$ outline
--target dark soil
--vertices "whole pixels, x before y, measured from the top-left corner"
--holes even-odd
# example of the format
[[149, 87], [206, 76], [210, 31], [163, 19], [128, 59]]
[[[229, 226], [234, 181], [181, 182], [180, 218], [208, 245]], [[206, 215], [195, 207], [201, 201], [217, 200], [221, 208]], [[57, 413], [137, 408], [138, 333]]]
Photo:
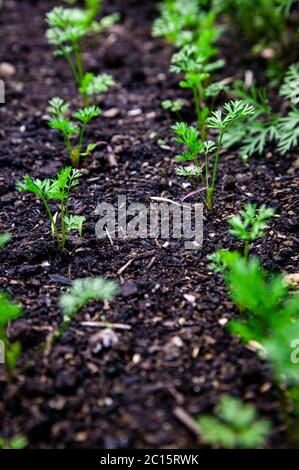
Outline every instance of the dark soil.
[[[31, 194], [16, 192], [15, 181], [27, 174], [41, 178], [50, 177], [68, 163], [62, 143], [55, 132], [48, 129], [45, 115], [48, 98], [59, 95], [76, 103], [76, 91], [64, 61], [53, 57], [45, 36], [44, 14], [59, 2], [7, 0], [1, 12], [0, 64], [6, 62], [13, 64], [12, 74], [6, 77], [6, 105], [0, 107], [1, 124], [0, 137], [0, 195], [1, 213], [0, 232], [10, 230], [14, 238], [0, 253], [0, 286], [23, 304], [24, 316], [10, 327], [10, 338], [21, 341], [23, 351], [12, 383], [7, 383], [3, 368], [0, 373], [0, 436], [26, 435], [31, 448], [177, 448], [202, 447], [196, 436], [176, 417], [175, 410], [179, 406], [192, 416], [211, 411], [221, 395], [227, 393], [254, 402], [262, 416], [270, 418], [275, 425], [269, 447], [285, 447], [285, 431], [279, 410], [278, 399], [268, 366], [246, 347], [226, 331], [224, 321], [238, 314], [228, 300], [222, 279], [208, 270], [207, 255], [220, 247], [239, 248], [238, 244], [227, 232], [227, 217], [236, 213], [245, 202], [265, 203], [277, 209], [277, 215], [266, 237], [255, 243], [252, 252], [260, 257], [265, 267], [275, 271], [297, 272], [298, 217], [296, 213], [298, 152], [282, 158], [269, 151], [260, 158], [251, 158], [248, 165], [243, 164], [237, 154], [228, 151], [222, 155], [213, 216], [205, 212], [203, 249], [186, 251], [182, 243], [170, 241], [167, 247], [162, 240], [115, 240], [112, 246], [108, 240], [97, 241], [94, 231], [97, 218], [94, 212], [98, 201], [117, 203], [118, 194], [125, 194], [129, 201], [148, 203], [153, 195], [178, 200], [186, 193], [181, 179], [175, 176], [173, 161], [176, 149], [169, 129], [175, 118], [161, 109], [160, 100], [186, 94], [178, 88], [176, 78], [167, 72], [172, 49], [162, 41], [150, 38], [151, 25], [156, 14], [154, 1], [117, 0], [104, 2], [105, 12], [121, 11], [121, 21], [104, 38], [98, 39], [85, 57], [89, 70], [112, 73], [118, 85], [102, 98], [103, 116], [95, 121], [88, 135], [92, 141], [105, 141], [85, 165], [79, 188], [73, 195], [71, 205], [75, 213], [85, 215], [87, 219], [82, 240], [75, 237], [70, 240], [65, 255], [61, 256], [52, 241], [49, 224], [42, 206]], [[58, 305], [59, 296], [75, 278], [102, 275], [117, 280], [120, 285], [120, 293], [111, 304], [92, 303], [84, 309], [47, 355], [43, 350], [43, 341], [62, 321]], [[96, 352], [94, 335], [101, 329], [80, 325], [83, 320], [104, 320], [125, 325], [127, 329], [113, 329], [118, 342]], [[240, 64], [237, 72], [235, 56], [228, 65], [232, 76], [240, 75], [249, 66]], [[134, 261], [122, 272], [118, 271], [130, 260]]]

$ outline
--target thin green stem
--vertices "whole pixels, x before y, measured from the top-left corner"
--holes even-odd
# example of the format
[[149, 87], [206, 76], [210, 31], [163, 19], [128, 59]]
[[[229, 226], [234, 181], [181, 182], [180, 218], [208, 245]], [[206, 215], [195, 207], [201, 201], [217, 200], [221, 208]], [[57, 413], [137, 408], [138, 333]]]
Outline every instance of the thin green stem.
[[197, 167], [199, 171], [199, 175], [202, 183], [204, 186], [204, 179], [201, 169], [200, 163], [198, 157], [198, 155], [196, 154], [194, 154], [193, 157]]
[[198, 127], [201, 128], [201, 112], [199, 102], [199, 92], [197, 88], [198, 87], [194, 87], [193, 89], [194, 101], [195, 106], [196, 114], [197, 119]]
[[67, 151], [69, 157], [72, 161], [72, 153], [73, 151], [70, 139], [68, 135], [64, 134], [64, 141]]
[[66, 214], [65, 211], [64, 202], [62, 199], [61, 204], [61, 250], [64, 251], [65, 244], [66, 240], [66, 233], [65, 218]]
[[81, 128], [79, 137], [78, 152], [78, 154], [80, 159], [80, 154], [82, 149], [84, 134], [86, 129], [86, 125], [88, 124], [84, 123]]
[[[204, 141], [206, 140], [206, 116], [205, 109], [201, 110], [200, 111], [200, 126], [201, 140]], [[199, 85], [199, 108], [201, 103], [203, 107], [203, 105], [205, 101], [205, 94], [204, 87], [201, 85]]]
[[81, 54], [78, 43], [73, 43], [73, 48], [75, 61], [77, 66], [79, 82], [80, 86], [81, 85], [84, 75], [84, 71], [82, 61]]
[[43, 203], [46, 209], [48, 215], [51, 222], [51, 226], [53, 227], [53, 230], [57, 240], [59, 246], [61, 246], [61, 243], [57, 226], [52, 215], [50, 208], [45, 197], [41, 194], [40, 196]]
[[206, 185], [206, 191], [208, 191], [209, 187], [209, 168], [208, 153], [205, 153], [205, 169]]
[[246, 240], [245, 243], [244, 252], [244, 256], [247, 261], [249, 257], [250, 244], [250, 241], [248, 240]]
[[208, 209], [212, 211], [213, 205], [213, 197], [215, 186], [215, 185], [217, 174], [218, 163], [221, 146], [225, 130], [223, 129], [222, 128], [218, 141], [218, 143], [215, 158], [213, 169], [212, 183], [207, 192], [207, 201]]
[[80, 86], [80, 80], [76, 68], [73, 63], [71, 59], [70, 54], [66, 53], [64, 55], [66, 59], [68, 65], [75, 79], [77, 86]]

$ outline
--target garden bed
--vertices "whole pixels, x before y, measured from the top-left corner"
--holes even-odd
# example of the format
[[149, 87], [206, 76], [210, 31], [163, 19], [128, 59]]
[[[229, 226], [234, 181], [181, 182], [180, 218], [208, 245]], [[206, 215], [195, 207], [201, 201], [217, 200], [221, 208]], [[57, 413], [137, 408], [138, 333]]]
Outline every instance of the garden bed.
[[[15, 182], [27, 174], [40, 178], [52, 177], [68, 160], [55, 132], [49, 131], [45, 116], [48, 99], [57, 95], [77, 103], [76, 91], [63, 61], [55, 59], [45, 36], [44, 16], [58, 1], [7, 1], [1, 13], [0, 69], [6, 85], [6, 105], [1, 105], [0, 192], [1, 219], [0, 232], [11, 231], [13, 238], [0, 253], [0, 286], [22, 304], [25, 314], [10, 327], [11, 337], [22, 342], [22, 352], [13, 381], [8, 383], [3, 368], [0, 369], [0, 435], [8, 438], [16, 434], [26, 435], [30, 448], [187, 448], [203, 446], [196, 435], [179, 417], [178, 408], [193, 417], [211, 411], [221, 395], [228, 393], [254, 402], [263, 417], [270, 418], [274, 427], [268, 447], [285, 447], [286, 440], [276, 391], [268, 364], [226, 331], [225, 323], [239, 313], [228, 299], [222, 277], [208, 269], [207, 255], [222, 247], [238, 248], [238, 243], [228, 232], [227, 219], [249, 201], [276, 207], [276, 215], [266, 236], [253, 244], [252, 253], [258, 255], [264, 267], [275, 271], [296, 272], [298, 259], [298, 215], [296, 211], [298, 179], [298, 151], [282, 157], [268, 149], [262, 157], [251, 157], [245, 166], [236, 152], [226, 151], [221, 155], [214, 213], [204, 213], [204, 237], [202, 249], [187, 251], [181, 242], [157, 240], [97, 240], [95, 236], [96, 205], [103, 201], [117, 204], [118, 195], [125, 194], [129, 202], [150, 203], [152, 197], [162, 197], [177, 201], [185, 194], [181, 179], [175, 175], [174, 157], [177, 151], [170, 128], [174, 118], [160, 106], [161, 100], [185, 94], [178, 87], [176, 77], [169, 73], [169, 63], [173, 49], [162, 40], [151, 38], [152, 22], [156, 15], [155, 1], [104, 1], [104, 13], [121, 12], [121, 20], [104, 37], [97, 38], [93, 50], [85, 56], [90, 71], [111, 73], [118, 84], [101, 98], [102, 115], [87, 131], [92, 141], [102, 142], [83, 167], [83, 177], [71, 200], [73, 211], [86, 217], [82, 239], [70, 236], [64, 255], [60, 255], [51, 238], [51, 232], [43, 208], [32, 195], [15, 191]], [[43, 344], [49, 334], [62, 321], [57, 299], [74, 278], [100, 275], [117, 280], [121, 291], [110, 304], [92, 303], [83, 309], [57, 343], [45, 352]], [[82, 321], [100, 321], [121, 325], [113, 329], [115, 342], [95, 353], [94, 336], [100, 328], [84, 326]], [[248, 70], [250, 63], [230, 60], [229, 75], [236, 77]], [[264, 71], [255, 64], [257, 77], [263, 83]], [[3, 63], [13, 64], [13, 68], [1, 67]], [[187, 107], [186, 118], [190, 120], [190, 111]]]

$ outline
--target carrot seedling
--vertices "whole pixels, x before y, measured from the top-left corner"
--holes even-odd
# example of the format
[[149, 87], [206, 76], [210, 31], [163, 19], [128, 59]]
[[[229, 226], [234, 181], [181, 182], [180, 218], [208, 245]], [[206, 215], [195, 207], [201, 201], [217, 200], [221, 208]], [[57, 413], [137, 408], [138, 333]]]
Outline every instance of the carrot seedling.
[[[50, 128], [58, 130], [62, 134], [67, 152], [73, 167], [78, 168], [80, 164], [81, 157], [87, 157], [92, 153], [96, 146], [96, 144], [92, 143], [84, 147], [84, 140], [86, 128], [90, 121], [102, 114], [100, 108], [96, 106], [91, 106], [80, 109], [71, 116], [78, 122], [78, 124], [74, 122], [68, 117], [69, 105], [60, 98], [56, 97], [49, 100], [49, 106], [47, 110], [50, 115], [49, 124]], [[75, 144], [72, 142], [75, 137], [77, 140]]]
[[70, 69], [75, 80], [78, 91], [83, 97], [84, 105], [88, 106], [90, 97], [107, 91], [111, 86], [115, 85], [113, 78], [107, 74], [103, 74], [96, 76], [92, 73], [85, 70], [83, 62], [83, 48], [84, 38], [88, 35], [101, 32], [111, 26], [118, 19], [118, 15], [114, 14], [103, 18], [100, 22], [96, 22], [93, 16], [97, 14], [93, 8], [86, 9], [72, 8], [67, 9], [58, 6], [47, 14], [46, 20], [49, 26], [46, 34], [49, 43], [55, 47], [54, 54], [56, 56], [64, 57]]
[[[28, 191], [38, 196], [44, 205], [51, 223], [52, 232], [62, 253], [64, 250], [66, 241], [70, 231], [77, 231], [81, 237], [82, 235], [82, 227], [85, 220], [85, 216], [73, 215], [69, 214], [69, 202], [71, 190], [78, 185], [78, 180], [81, 175], [80, 171], [69, 167], [62, 169], [54, 179], [46, 179], [42, 180], [38, 179], [33, 179], [28, 176], [25, 176], [23, 181], [17, 182], [16, 188], [20, 191]], [[51, 211], [50, 203], [53, 199], [59, 201], [59, 211], [54, 213]]]
[[271, 427], [270, 421], [259, 419], [254, 405], [242, 402], [240, 399], [226, 395], [221, 397], [220, 401], [216, 410], [216, 416], [202, 415], [197, 418], [201, 439], [206, 443], [218, 447], [231, 449], [240, 448], [246, 449], [262, 447], [265, 443], [269, 434]]
[[66, 330], [77, 313], [87, 304], [92, 301], [112, 300], [117, 293], [118, 290], [117, 285], [114, 281], [106, 279], [102, 277], [98, 277], [94, 278], [86, 278], [74, 280], [69, 290], [60, 297], [60, 306], [63, 317], [63, 323], [55, 335], [55, 340]]
[[[223, 138], [227, 130], [235, 121], [253, 113], [255, 108], [241, 101], [230, 101], [224, 105], [224, 113], [220, 110], [213, 112], [211, 117], [207, 119], [208, 127], [219, 130], [218, 142], [208, 141], [202, 141], [199, 135], [197, 128], [190, 126], [183, 122], [177, 123], [172, 127], [176, 135], [176, 141], [185, 145], [188, 149], [176, 157], [176, 162], [188, 162], [190, 166], [185, 167], [179, 166], [176, 171], [178, 175], [189, 178], [194, 186], [197, 186], [198, 179], [205, 189], [206, 195], [206, 203], [209, 210], [213, 209], [213, 197], [215, 189], [219, 157], [222, 146]], [[211, 156], [214, 155], [214, 162], [211, 166]]]
[[9, 300], [7, 293], [3, 292], [0, 292], [0, 348], [3, 349], [1, 352], [3, 354], [5, 366], [9, 377], [12, 377], [15, 366], [18, 359], [21, 353], [21, 346], [19, 342], [11, 342], [7, 334], [7, 329], [10, 322], [18, 318], [22, 315], [22, 310], [19, 304], [16, 303]]
[[227, 220], [231, 227], [229, 232], [240, 240], [245, 241], [244, 254], [245, 258], [248, 259], [250, 246], [251, 241], [264, 236], [266, 228], [268, 228], [267, 221], [273, 217], [276, 209], [268, 208], [263, 203], [258, 209], [256, 204], [246, 204], [243, 209], [236, 215]]

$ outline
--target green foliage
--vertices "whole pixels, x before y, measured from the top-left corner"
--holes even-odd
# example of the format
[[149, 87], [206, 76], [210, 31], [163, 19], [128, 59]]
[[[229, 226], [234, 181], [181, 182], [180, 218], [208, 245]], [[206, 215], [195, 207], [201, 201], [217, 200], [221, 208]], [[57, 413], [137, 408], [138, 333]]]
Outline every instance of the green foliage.
[[208, 120], [208, 127], [218, 129], [222, 133], [226, 131], [235, 121], [245, 118], [254, 114], [254, 107], [245, 102], [241, 100], [235, 100], [227, 103], [223, 105], [224, 111], [218, 110], [212, 113], [212, 116]]
[[[207, 141], [202, 141], [196, 128], [188, 125], [183, 122], [176, 123], [172, 128], [176, 135], [176, 141], [185, 145], [188, 149], [176, 157], [176, 162], [185, 162], [192, 163], [193, 167], [177, 167], [177, 175], [189, 177], [193, 185], [197, 186], [194, 177], [199, 175], [201, 183], [205, 186], [207, 207], [212, 211], [213, 203], [213, 197], [217, 173], [218, 163], [223, 137], [226, 131], [236, 120], [241, 119], [253, 113], [255, 109], [250, 105], [245, 103], [240, 101], [231, 101], [225, 104], [222, 111], [220, 110], [214, 111], [207, 121], [208, 127], [218, 129], [220, 133], [217, 144], [211, 140]], [[211, 170], [210, 160], [213, 153], [215, 153], [214, 162]]]
[[7, 327], [10, 322], [18, 318], [22, 315], [22, 310], [19, 304], [16, 303], [9, 300], [8, 295], [4, 292], [0, 292], [0, 340], [3, 341], [5, 349], [5, 365], [9, 376], [12, 376], [16, 363], [21, 352], [21, 348], [19, 342], [11, 343], [7, 335]]
[[175, 46], [180, 47], [197, 41], [199, 36], [202, 23], [205, 19], [206, 13], [203, 8], [208, 2], [204, 0], [167, 0], [160, 3], [158, 9], [159, 7], [160, 16], [155, 21], [153, 27], [153, 37], [164, 37], [169, 42], [174, 44]]
[[299, 110], [296, 106], [299, 101], [299, 95], [298, 91], [299, 81], [299, 64], [293, 64], [289, 69], [280, 90], [280, 95], [289, 101], [290, 110], [286, 115], [280, 117], [272, 112], [267, 95], [265, 90], [258, 90], [254, 85], [250, 90], [246, 90], [238, 81], [235, 87], [235, 93], [243, 99], [248, 104], [254, 105], [256, 112], [241, 122], [235, 123], [225, 135], [223, 143], [226, 148], [233, 146], [238, 142], [242, 142], [240, 152], [244, 155], [262, 154], [269, 143], [276, 143], [278, 152], [283, 155], [298, 145], [299, 139]]
[[91, 278], [77, 279], [73, 282], [71, 287], [66, 294], [63, 294], [60, 299], [60, 306], [64, 316], [72, 317], [85, 305], [89, 302], [95, 300], [112, 300], [117, 292], [117, 287], [115, 282], [100, 277], [95, 278]]
[[[82, 235], [82, 226], [86, 218], [82, 216], [74, 216], [69, 214], [69, 200], [71, 190], [78, 185], [78, 180], [81, 175], [80, 171], [68, 167], [63, 169], [62, 169], [54, 179], [46, 179], [42, 180], [29, 178], [29, 176], [25, 176], [23, 181], [17, 182], [16, 188], [20, 191], [27, 191], [31, 192], [39, 197], [43, 203], [45, 207], [51, 223], [52, 232], [54, 235], [61, 251], [64, 251], [67, 236], [70, 231], [77, 230], [80, 236]], [[58, 213], [54, 214], [52, 212], [49, 204], [51, 200], [58, 200], [60, 207], [60, 232], [59, 229], [57, 218]]]
[[179, 113], [182, 109], [183, 108], [185, 103], [184, 100], [180, 99], [171, 100], [167, 99], [169, 100], [164, 100], [161, 104], [163, 109], [168, 110], [169, 110], [174, 113]]
[[228, 326], [229, 330], [240, 337], [242, 341], [247, 342], [254, 340], [271, 366], [280, 392], [283, 398], [282, 403], [286, 401], [290, 403], [286, 409], [284, 404], [282, 412], [288, 414], [286, 422], [292, 443], [297, 447], [299, 440], [298, 418], [299, 414], [299, 385], [298, 362], [297, 356], [293, 357], [293, 348], [298, 346], [299, 332], [299, 294], [293, 294], [282, 276], [270, 274], [261, 267], [259, 260], [255, 258], [248, 260], [236, 252], [231, 252], [220, 250], [209, 258], [212, 263], [210, 267], [223, 274], [231, 299], [238, 307], [243, 316], [239, 319], [232, 320]]
[[289, 69], [280, 90], [280, 95], [291, 102], [290, 110], [287, 115], [279, 119], [277, 127], [279, 135], [278, 138], [278, 151], [283, 155], [298, 145], [299, 141], [299, 108], [295, 106], [299, 104], [299, 63], [292, 65]]
[[112, 300], [118, 291], [117, 284], [113, 281], [100, 277], [94, 278], [75, 279], [68, 291], [60, 297], [60, 307], [64, 318], [64, 322], [56, 334], [56, 338], [60, 336], [68, 327], [71, 321], [79, 311], [79, 310], [92, 301], [96, 301]]
[[[60, 98], [56, 97], [49, 100], [49, 106], [47, 110], [51, 117], [48, 122], [50, 128], [58, 130], [62, 134], [68, 155], [74, 168], [78, 168], [81, 157], [85, 157], [89, 156], [96, 146], [96, 144], [89, 144], [84, 150], [84, 137], [86, 128], [90, 121], [97, 117], [101, 114], [101, 110], [96, 106], [91, 106], [80, 109], [72, 116], [75, 120], [79, 121], [79, 125], [73, 122], [67, 115], [70, 106]], [[72, 138], [77, 136], [77, 143], [73, 144]]]
[[290, 66], [285, 76], [284, 82], [280, 90], [280, 95], [288, 100], [290, 100], [292, 104], [297, 105], [299, 102], [299, 63]]
[[245, 257], [248, 257], [249, 251], [249, 243], [258, 238], [263, 237], [266, 229], [268, 228], [267, 221], [273, 217], [275, 213], [275, 210], [271, 208], [267, 208], [263, 203], [258, 210], [256, 204], [246, 204], [243, 209], [236, 215], [230, 218], [228, 222], [231, 226], [230, 233], [237, 237], [240, 241], [241, 240], [245, 241]]
[[23, 449], [27, 447], [28, 443], [27, 439], [23, 436], [14, 436], [14, 437], [10, 439], [6, 439], [2, 437], [0, 437], [0, 449], [12, 449], [16, 450], [19, 449]]
[[222, 82], [215, 83], [211, 83], [211, 77], [213, 73], [224, 65], [223, 60], [211, 61], [206, 53], [201, 53], [195, 44], [183, 46], [178, 52], [174, 54], [172, 58], [170, 70], [175, 73], [184, 73], [184, 80], [180, 81], [181, 88], [188, 88], [192, 90], [193, 94], [194, 106], [198, 125], [201, 132], [201, 138], [205, 141], [206, 131], [206, 123], [212, 107], [215, 100], [221, 91], [225, 90], [225, 86]]
[[223, 448], [257, 448], [261, 447], [265, 444], [271, 428], [270, 422], [266, 420], [262, 420], [258, 419], [256, 409], [252, 404], [244, 403], [239, 399], [229, 396], [223, 396], [220, 401], [216, 411], [216, 417], [208, 416], [200, 416], [197, 419], [202, 440], [208, 444]]
[[248, 104], [254, 106], [255, 112], [240, 121], [236, 122], [228, 131], [224, 137], [223, 144], [225, 148], [229, 148], [241, 142], [240, 153], [243, 155], [250, 156], [256, 153], [262, 155], [268, 143], [278, 140], [279, 134], [277, 127], [278, 121], [278, 117], [273, 115], [265, 89], [258, 89], [254, 84], [250, 89], [246, 89], [241, 82], [235, 82], [234, 90], [235, 94]]
[[0, 248], [2, 247], [11, 240], [11, 234], [7, 232], [5, 233], [0, 234]]
[[291, 111], [285, 116], [279, 119], [277, 128], [278, 132], [278, 151], [283, 155], [298, 146], [299, 140], [299, 109], [293, 107]]
[[180, 81], [180, 87], [192, 89], [193, 94], [195, 114], [200, 131], [202, 140], [206, 139], [206, 121], [217, 97], [226, 88], [224, 82], [213, 83], [213, 73], [224, 65], [224, 60], [211, 60], [218, 53], [215, 45], [222, 31], [220, 27], [216, 25], [216, 12], [207, 0], [189, 0], [185, 1], [179, 0], [167, 0], [159, 5], [160, 16], [154, 23], [153, 36], [163, 36], [178, 47], [179, 51], [174, 54], [172, 58], [170, 70], [175, 73], [184, 74], [184, 79]]
[[116, 14], [110, 15], [103, 18], [99, 21], [95, 19], [100, 10], [100, 2], [88, 2], [87, 9], [73, 8], [64, 8], [60, 6], [56, 7], [46, 15], [46, 20], [49, 27], [46, 34], [50, 44], [54, 46], [54, 55], [64, 57], [74, 77], [78, 90], [83, 96], [85, 106], [88, 106], [90, 96], [105, 92], [115, 83], [112, 77], [106, 74], [96, 76], [89, 72], [85, 71], [82, 58], [83, 54], [83, 39], [90, 34], [97, 34], [112, 26], [120, 17]]
[[237, 30], [237, 37], [241, 37], [245, 38], [248, 44], [252, 46], [252, 53], [259, 56], [264, 49], [271, 49], [273, 56], [269, 61], [269, 66], [268, 71], [269, 75], [274, 69], [276, 79], [283, 69], [287, 58], [292, 52], [292, 46], [298, 43], [298, 28], [296, 28], [296, 21], [290, 22], [288, 17], [290, 13], [292, 5], [298, 2], [298, 0], [214, 0], [214, 9], [218, 9], [218, 13], [222, 13], [222, 18], [227, 27], [231, 27], [232, 22]]

